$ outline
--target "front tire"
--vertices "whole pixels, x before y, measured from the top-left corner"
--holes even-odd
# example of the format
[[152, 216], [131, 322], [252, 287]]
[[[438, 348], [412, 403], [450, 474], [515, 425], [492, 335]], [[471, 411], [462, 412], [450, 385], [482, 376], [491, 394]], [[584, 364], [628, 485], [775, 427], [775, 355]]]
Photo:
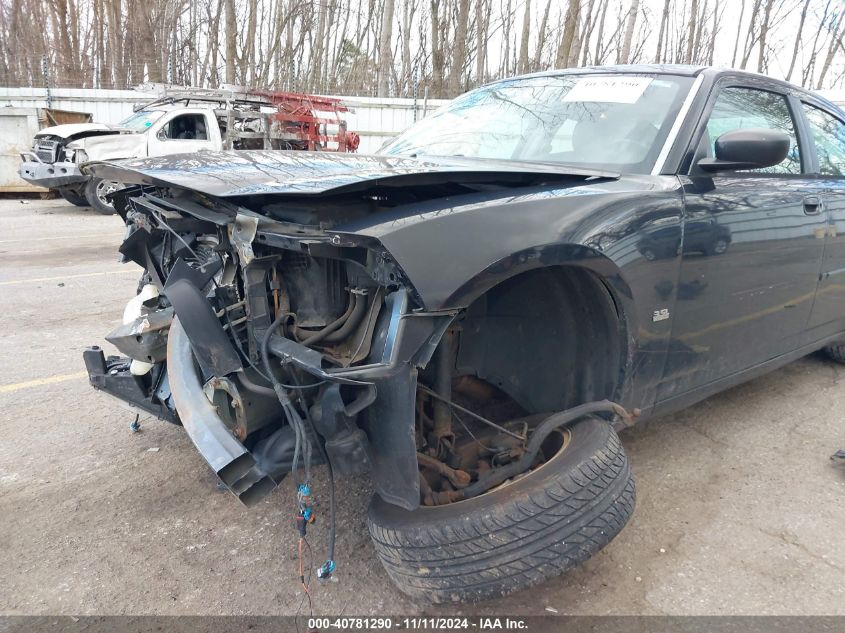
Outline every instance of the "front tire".
[[542, 466], [516, 480], [480, 496], [453, 504], [431, 507], [422, 506], [410, 512], [387, 503], [375, 496], [369, 508], [368, 526], [378, 556], [393, 581], [401, 591], [422, 602], [470, 602], [496, 598], [564, 573], [585, 561], [611, 541], [627, 523], [635, 506], [635, 488], [628, 461], [617, 435], [607, 421], [589, 416], [569, 426], [569, 442]]
[[80, 207], [88, 207], [89, 203], [85, 195], [73, 189], [66, 187], [62, 187], [57, 189], [60, 196], [72, 205]]
[[123, 184], [113, 181], [109, 181], [92, 177], [87, 183], [85, 187], [85, 196], [90, 206], [100, 213], [106, 215], [117, 213], [112, 203], [106, 199], [107, 195], [122, 188]]
[[824, 347], [824, 351], [828, 356], [828, 357], [837, 362], [845, 364], [845, 342], [838, 342]]

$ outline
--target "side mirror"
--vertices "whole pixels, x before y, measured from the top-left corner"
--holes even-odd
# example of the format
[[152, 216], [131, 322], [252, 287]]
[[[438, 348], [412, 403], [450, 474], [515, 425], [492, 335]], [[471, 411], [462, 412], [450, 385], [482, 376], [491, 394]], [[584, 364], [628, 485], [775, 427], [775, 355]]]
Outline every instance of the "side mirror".
[[763, 128], [748, 128], [729, 131], [718, 137], [715, 142], [715, 158], [705, 158], [698, 161], [697, 166], [707, 172], [715, 172], [731, 170], [764, 168], [779, 164], [785, 159], [790, 149], [791, 141], [788, 135], [778, 130]]
[[166, 131], [165, 127], [161, 127], [156, 134], [156, 136], [157, 140], [162, 141], [168, 140], [167, 139]]

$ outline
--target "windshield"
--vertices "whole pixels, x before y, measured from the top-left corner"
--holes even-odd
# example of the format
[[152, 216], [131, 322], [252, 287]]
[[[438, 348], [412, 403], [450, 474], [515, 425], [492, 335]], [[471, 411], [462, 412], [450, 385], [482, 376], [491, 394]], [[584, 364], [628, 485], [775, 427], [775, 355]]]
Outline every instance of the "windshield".
[[144, 132], [150, 127], [162, 116], [164, 112], [159, 110], [146, 111], [142, 110], [133, 114], [119, 123], [119, 127], [131, 130], [135, 132]]
[[469, 92], [409, 129], [383, 147], [380, 153], [422, 156], [426, 155], [459, 156], [505, 160], [549, 162], [638, 173], [650, 172], [692, 82], [692, 78], [663, 75], [605, 75], [562, 75], [523, 78], [504, 81]]

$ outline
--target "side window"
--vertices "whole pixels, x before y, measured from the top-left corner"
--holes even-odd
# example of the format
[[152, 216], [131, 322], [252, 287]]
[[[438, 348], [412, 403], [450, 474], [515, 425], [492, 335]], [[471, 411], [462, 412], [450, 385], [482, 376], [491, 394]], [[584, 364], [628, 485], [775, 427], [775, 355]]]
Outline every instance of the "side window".
[[173, 140], [207, 140], [208, 138], [204, 116], [200, 114], [183, 114], [174, 118], [166, 124], [162, 129], [164, 139]]
[[845, 176], [845, 125], [838, 119], [823, 110], [805, 103], [803, 104], [814, 140], [819, 164], [819, 170], [822, 175], [831, 176]]
[[702, 145], [706, 145], [708, 156], [714, 156], [715, 141], [720, 135], [733, 130], [744, 128], [765, 128], [778, 130], [787, 134], [791, 140], [791, 148], [789, 154], [780, 164], [770, 167], [743, 171], [755, 173], [776, 174], [801, 174], [801, 158], [794, 123], [785, 97], [775, 93], [756, 89], [731, 87], [721, 90], [708, 121]]

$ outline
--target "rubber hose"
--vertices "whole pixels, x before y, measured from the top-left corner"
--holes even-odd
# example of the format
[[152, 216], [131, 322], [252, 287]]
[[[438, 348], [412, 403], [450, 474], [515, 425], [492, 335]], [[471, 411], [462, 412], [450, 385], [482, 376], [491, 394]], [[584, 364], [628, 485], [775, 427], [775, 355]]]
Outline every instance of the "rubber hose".
[[[294, 328], [294, 332], [300, 339], [301, 344], [306, 345], [312, 345], [321, 341], [344, 324], [351, 316], [357, 302], [357, 295], [353, 295], [344, 314], [321, 330], [315, 332], [297, 327]], [[307, 338], [302, 339], [303, 335]]]
[[621, 405], [605, 400], [583, 404], [568, 410], [550, 416], [539, 425], [532, 434], [525, 453], [521, 459], [493, 471], [485, 477], [480, 479], [463, 490], [463, 498], [468, 498], [480, 495], [510, 478], [527, 471], [531, 467], [535, 460], [543, 442], [552, 431], [566, 424], [589, 414], [603, 412], [620, 413]]
[[362, 322], [366, 312], [367, 306], [366, 295], [355, 295], [355, 304], [352, 313], [340, 329], [324, 337], [324, 343], [337, 343], [346, 339]]
[[252, 381], [248, 376], [244, 370], [239, 373], [239, 378], [242, 385], [249, 391], [257, 394], [275, 398], [276, 394], [273, 388], [260, 385]]

